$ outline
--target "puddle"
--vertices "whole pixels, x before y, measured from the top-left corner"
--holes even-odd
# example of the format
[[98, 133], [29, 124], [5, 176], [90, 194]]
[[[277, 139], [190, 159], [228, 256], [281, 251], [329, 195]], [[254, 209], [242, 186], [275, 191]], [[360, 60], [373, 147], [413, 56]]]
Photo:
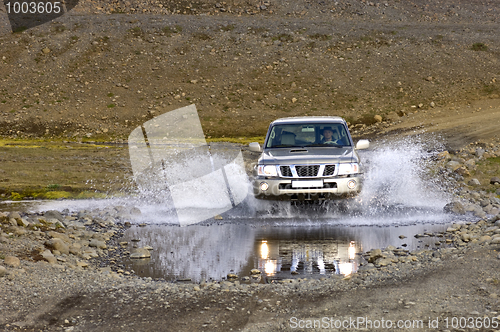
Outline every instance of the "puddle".
[[[288, 220], [276, 220], [271, 224], [252, 225], [247, 219], [245, 223], [203, 226], [197, 225], [182, 227], [159, 225], [150, 225], [146, 227], [133, 227], [126, 231], [122, 240], [129, 243], [127, 249], [132, 252], [134, 244], [139, 247], [149, 246], [153, 248], [150, 259], [126, 259], [122, 262], [128, 270], [132, 269], [140, 276], [170, 280], [189, 279], [196, 282], [204, 280], [220, 280], [225, 278], [228, 273], [234, 273], [240, 277], [249, 276], [252, 269], [259, 269], [262, 273], [263, 282], [271, 280], [298, 277], [318, 277], [339, 274], [347, 275], [356, 272], [362, 261], [361, 253], [374, 248], [383, 248], [389, 245], [409, 250], [439, 247], [443, 238], [429, 236], [414, 238], [414, 234], [444, 232], [449, 224], [427, 224], [399, 226], [338, 226], [326, 224], [315, 226], [291, 226]], [[301, 219], [294, 222], [300, 223]]]

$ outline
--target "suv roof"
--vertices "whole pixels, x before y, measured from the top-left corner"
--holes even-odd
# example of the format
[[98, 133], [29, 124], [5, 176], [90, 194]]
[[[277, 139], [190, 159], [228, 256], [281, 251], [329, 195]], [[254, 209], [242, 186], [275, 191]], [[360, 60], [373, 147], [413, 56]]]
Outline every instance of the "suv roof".
[[272, 122], [273, 126], [275, 124], [288, 124], [305, 122], [310, 123], [345, 123], [345, 120], [343, 118], [336, 116], [307, 116], [303, 117], [293, 117], [281, 118], [276, 120]]

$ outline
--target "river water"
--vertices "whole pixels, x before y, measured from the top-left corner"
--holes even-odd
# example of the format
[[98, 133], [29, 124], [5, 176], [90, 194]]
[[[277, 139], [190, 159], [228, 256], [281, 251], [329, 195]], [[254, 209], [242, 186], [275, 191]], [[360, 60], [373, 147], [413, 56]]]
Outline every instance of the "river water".
[[[374, 248], [384, 248], [390, 245], [410, 251], [447, 245], [440, 237], [424, 235], [442, 232], [453, 222], [465, 222], [467, 219], [443, 213], [443, 208], [451, 199], [442, 182], [428, 177], [429, 160], [437, 153], [414, 139], [388, 144], [380, 141], [369, 150], [360, 152], [365, 168], [365, 182], [361, 195], [350, 202], [325, 202], [321, 204], [292, 204], [288, 202], [271, 202], [255, 200], [250, 193], [238, 206], [221, 213], [218, 206], [210, 213], [211, 205], [191, 206], [188, 198], [180, 205], [173, 206], [170, 201], [148, 191], [138, 193], [132, 197], [97, 200], [34, 202], [30, 203], [30, 210], [44, 211], [53, 209], [74, 211], [104, 209], [110, 206], [133, 206], [141, 209], [141, 216], [132, 220], [132, 226], [126, 230], [121, 241], [128, 243], [127, 250], [133, 252], [136, 247], [149, 246], [153, 248], [150, 259], [132, 259], [124, 257], [121, 265], [141, 276], [171, 280], [207, 281], [224, 279], [230, 272], [242, 277], [249, 276], [252, 269], [259, 269], [263, 273], [261, 282], [277, 279], [296, 277], [318, 277], [339, 274], [347, 275], [356, 272], [360, 264], [364, 263], [361, 253]], [[215, 216], [194, 224], [181, 226], [176, 218], [175, 209], [184, 209], [194, 215], [211, 215]], [[206, 196], [209, 203], [210, 192], [200, 194]]]

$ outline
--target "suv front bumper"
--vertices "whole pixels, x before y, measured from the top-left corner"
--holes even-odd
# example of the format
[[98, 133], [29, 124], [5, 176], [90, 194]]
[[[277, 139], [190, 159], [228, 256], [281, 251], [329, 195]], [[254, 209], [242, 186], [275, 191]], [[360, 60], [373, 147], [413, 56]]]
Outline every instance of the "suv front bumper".
[[[327, 199], [340, 199], [352, 196], [356, 196], [361, 190], [363, 179], [362, 174], [349, 175], [351, 176], [305, 179], [296, 179], [269, 177], [255, 177], [253, 183], [253, 191], [256, 198], [261, 199], [275, 200]], [[322, 181], [322, 186], [317, 182]], [[312, 186], [307, 185], [312, 184]]]

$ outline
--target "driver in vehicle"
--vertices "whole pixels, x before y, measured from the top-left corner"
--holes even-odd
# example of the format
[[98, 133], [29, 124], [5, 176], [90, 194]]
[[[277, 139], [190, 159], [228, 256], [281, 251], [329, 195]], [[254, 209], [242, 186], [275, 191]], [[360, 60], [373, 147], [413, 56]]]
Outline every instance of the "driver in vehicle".
[[321, 143], [326, 144], [337, 144], [338, 142], [339, 136], [338, 138], [338, 133], [334, 131], [331, 127], [325, 127], [323, 130], [323, 138], [321, 141]]

